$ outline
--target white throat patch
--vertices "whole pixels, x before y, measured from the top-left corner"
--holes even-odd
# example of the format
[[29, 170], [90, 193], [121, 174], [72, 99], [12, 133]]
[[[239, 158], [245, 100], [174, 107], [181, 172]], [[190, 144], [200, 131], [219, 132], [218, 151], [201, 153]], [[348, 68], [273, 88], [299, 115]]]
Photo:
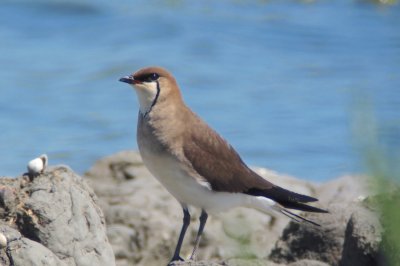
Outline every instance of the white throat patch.
[[137, 87], [134, 86], [136, 92], [139, 100], [140, 108], [140, 113], [145, 114], [150, 111], [151, 108], [154, 101], [157, 96], [157, 83], [155, 82], [149, 82], [147, 83], [143, 83], [139, 85], [136, 85]]

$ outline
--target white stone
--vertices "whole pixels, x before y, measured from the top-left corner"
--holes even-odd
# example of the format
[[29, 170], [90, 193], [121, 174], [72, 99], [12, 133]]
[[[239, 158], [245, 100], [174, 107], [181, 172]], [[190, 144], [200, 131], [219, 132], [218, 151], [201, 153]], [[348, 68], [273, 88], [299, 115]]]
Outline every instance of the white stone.
[[7, 240], [6, 236], [2, 233], [0, 233], [0, 248], [5, 248], [7, 245]]
[[44, 154], [34, 159], [29, 162], [27, 168], [29, 173], [31, 174], [35, 174], [42, 173], [45, 169], [48, 163], [48, 159], [46, 154]]

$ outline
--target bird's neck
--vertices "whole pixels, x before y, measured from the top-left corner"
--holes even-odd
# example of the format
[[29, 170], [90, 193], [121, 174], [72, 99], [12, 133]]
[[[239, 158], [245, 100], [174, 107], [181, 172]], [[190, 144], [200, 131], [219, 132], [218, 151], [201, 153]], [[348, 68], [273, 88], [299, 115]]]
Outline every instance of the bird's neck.
[[152, 109], [157, 103], [159, 96], [160, 92], [159, 83], [155, 84], [155, 88], [152, 90], [147, 91], [139, 90], [141, 91], [136, 90], [139, 102], [139, 110], [142, 115], [146, 116]]
[[172, 99], [169, 99], [164, 101], [162, 100], [158, 101], [147, 115], [142, 115], [143, 119], [143, 122], [148, 123], [148, 125], [152, 127], [156, 135], [162, 137], [164, 141], [168, 141], [173, 139], [180, 138], [186, 129], [188, 121], [187, 117], [188, 111], [186, 107], [183, 102], [173, 102]]

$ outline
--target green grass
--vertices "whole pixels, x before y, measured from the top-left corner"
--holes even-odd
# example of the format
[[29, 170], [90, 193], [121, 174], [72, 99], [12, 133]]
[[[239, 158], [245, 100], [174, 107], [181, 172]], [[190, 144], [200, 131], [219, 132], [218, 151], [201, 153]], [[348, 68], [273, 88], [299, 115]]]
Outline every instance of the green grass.
[[355, 108], [356, 111], [353, 120], [355, 141], [357, 149], [360, 153], [360, 157], [373, 185], [373, 189], [372, 193], [377, 195], [373, 203], [380, 210], [380, 218], [384, 231], [382, 237], [381, 247], [385, 258], [385, 264], [390, 265], [400, 265], [400, 148], [396, 146], [396, 141], [392, 142], [388, 142], [384, 136], [395, 136], [396, 132], [400, 132], [400, 121], [379, 121], [373, 110], [372, 104], [364, 101]]

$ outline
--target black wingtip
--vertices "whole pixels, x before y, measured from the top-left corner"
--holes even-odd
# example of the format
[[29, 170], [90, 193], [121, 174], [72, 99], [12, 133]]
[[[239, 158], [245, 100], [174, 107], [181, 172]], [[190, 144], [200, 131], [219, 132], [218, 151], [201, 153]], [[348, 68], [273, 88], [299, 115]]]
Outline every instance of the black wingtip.
[[321, 213], [330, 213], [326, 210], [322, 209], [312, 206], [298, 202], [279, 202], [280, 204], [286, 208], [299, 210], [308, 212]]
[[282, 188], [278, 186], [274, 186], [268, 189], [260, 189], [254, 188], [250, 189], [245, 193], [247, 194], [255, 196], [263, 196], [274, 200], [280, 203], [287, 202], [298, 202], [302, 203], [315, 202], [319, 200], [313, 197], [301, 194]]

